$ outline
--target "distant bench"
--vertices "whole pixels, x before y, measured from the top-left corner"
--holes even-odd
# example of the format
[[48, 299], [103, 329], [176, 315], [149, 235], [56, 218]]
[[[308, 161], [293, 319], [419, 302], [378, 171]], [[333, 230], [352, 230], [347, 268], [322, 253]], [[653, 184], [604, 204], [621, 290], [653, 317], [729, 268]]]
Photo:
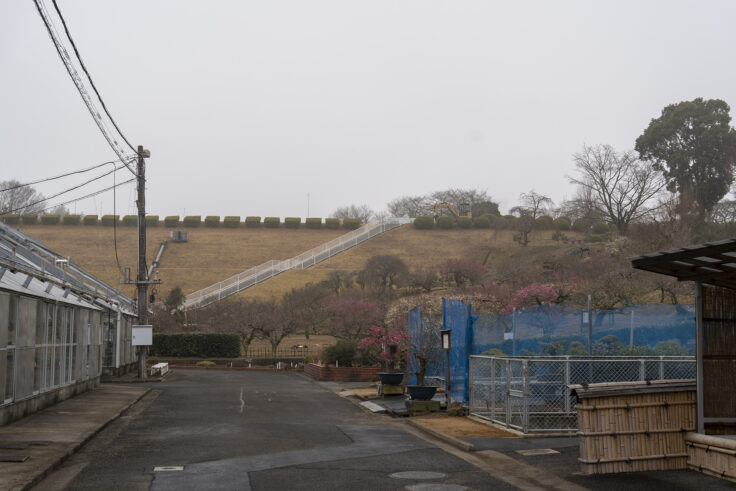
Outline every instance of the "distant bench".
[[169, 364], [165, 362], [161, 362], [156, 364], [151, 367], [151, 375], [157, 375], [162, 376], [168, 372], [169, 370]]

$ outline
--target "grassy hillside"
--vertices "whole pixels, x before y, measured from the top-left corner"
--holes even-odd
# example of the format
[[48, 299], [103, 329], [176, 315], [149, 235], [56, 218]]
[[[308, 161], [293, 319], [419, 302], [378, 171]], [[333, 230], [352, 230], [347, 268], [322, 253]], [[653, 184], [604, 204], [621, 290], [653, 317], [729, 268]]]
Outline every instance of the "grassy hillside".
[[[390, 254], [401, 258], [412, 270], [437, 266], [449, 258], [470, 258], [485, 264], [494, 273], [504, 275], [504, 269], [518, 265], [528, 270], [541, 269], [544, 262], [561, 258], [577, 246], [555, 242], [551, 237], [554, 232], [540, 231], [532, 234], [532, 244], [523, 248], [513, 241], [511, 231], [501, 230], [454, 229], [450, 230], [416, 230], [410, 224], [383, 234], [306, 270], [294, 270], [283, 273], [256, 287], [244, 291], [240, 294], [247, 297], [278, 297], [285, 292], [310, 282], [314, 283], [326, 279], [331, 271], [341, 270], [350, 272], [362, 269], [370, 258], [376, 255]], [[569, 238], [577, 237], [575, 233], [568, 233]]]
[[[369, 258], [376, 255], [389, 254], [398, 256], [412, 269], [435, 266], [450, 258], [471, 258], [483, 263], [497, 276], [514, 275], [516, 270], [534, 271], [543, 267], [544, 263], [562, 258], [578, 245], [564, 244], [552, 240], [552, 232], [543, 231], [533, 232], [529, 246], [521, 247], [512, 241], [512, 231], [480, 230], [417, 230], [409, 224], [371, 239], [312, 268], [287, 272], [243, 292], [242, 296], [278, 297], [293, 288], [324, 279], [334, 270], [354, 271], [362, 269]], [[186, 293], [192, 292], [271, 259], [283, 259], [291, 257], [345, 233], [344, 230], [315, 230], [198, 228], [189, 230], [189, 242], [182, 244], [169, 243], [158, 270], [161, 281], [160, 294], [164, 294], [177, 285]], [[93, 227], [47, 226], [20, 226], [23, 232], [32, 236], [110, 284], [116, 286], [119, 277], [113, 245], [113, 230], [109, 227]], [[118, 254], [121, 266], [135, 271], [137, 245], [136, 228], [118, 227]], [[161, 241], [168, 238], [171, 228], [148, 228], [148, 259], [153, 261]], [[574, 232], [566, 232], [571, 239], [580, 239]]]
[[[165, 293], [178, 284], [187, 294], [272, 259], [286, 259], [343, 234], [344, 230], [316, 230], [195, 228], [189, 229], [189, 243], [175, 243], [169, 242], [158, 269], [159, 277], [163, 282], [159, 291]], [[66, 226], [36, 226], [21, 226], [20, 230], [40, 241], [53, 250], [65, 256], [70, 256], [72, 261], [110, 285], [118, 285], [119, 275], [116, 260], [112, 227]], [[134, 276], [136, 270], [137, 252], [137, 229], [130, 227], [117, 227], [118, 255], [121, 267], [130, 267]], [[160, 227], [147, 228], [147, 256], [149, 263], [153, 261], [162, 241], [169, 238], [171, 229]], [[130, 287], [127, 292], [132, 295]]]

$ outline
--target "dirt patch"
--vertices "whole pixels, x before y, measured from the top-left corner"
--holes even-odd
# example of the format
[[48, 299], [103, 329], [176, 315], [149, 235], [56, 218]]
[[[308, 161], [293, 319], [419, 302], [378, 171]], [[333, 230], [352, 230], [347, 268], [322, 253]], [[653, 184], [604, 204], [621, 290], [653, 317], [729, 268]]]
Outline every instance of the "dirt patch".
[[377, 386], [369, 386], [371, 387], [359, 388], [353, 388], [348, 390], [360, 398], [377, 398]]
[[446, 415], [427, 415], [429, 416], [414, 417], [413, 420], [432, 429], [453, 437], [480, 438], [518, 438], [518, 436], [505, 430], [464, 417], [449, 417]]

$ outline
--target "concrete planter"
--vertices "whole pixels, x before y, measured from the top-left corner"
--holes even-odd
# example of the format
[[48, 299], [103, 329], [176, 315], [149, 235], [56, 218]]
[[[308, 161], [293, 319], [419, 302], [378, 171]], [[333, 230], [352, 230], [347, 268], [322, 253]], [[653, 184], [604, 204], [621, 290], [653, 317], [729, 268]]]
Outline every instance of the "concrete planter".
[[412, 400], [431, 400], [434, 396], [438, 387], [430, 386], [407, 385], [407, 392], [410, 396]]

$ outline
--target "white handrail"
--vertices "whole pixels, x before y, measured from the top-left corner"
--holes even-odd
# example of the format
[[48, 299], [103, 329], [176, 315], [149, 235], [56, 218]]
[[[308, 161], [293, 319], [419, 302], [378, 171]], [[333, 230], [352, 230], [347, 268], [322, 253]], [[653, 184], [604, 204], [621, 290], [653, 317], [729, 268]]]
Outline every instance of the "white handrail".
[[270, 260], [219, 282], [187, 295], [184, 304], [185, 309], [203, 307], [246, 289], [290, 269], [305, 269], [315, 265], [345, 250], [363, 242], [377, 235], [411, 222], [411, 219], [399, 219], [393, 218], [384, 222], [368, 224], [313, 248], [292, 258], [284, 260]]

